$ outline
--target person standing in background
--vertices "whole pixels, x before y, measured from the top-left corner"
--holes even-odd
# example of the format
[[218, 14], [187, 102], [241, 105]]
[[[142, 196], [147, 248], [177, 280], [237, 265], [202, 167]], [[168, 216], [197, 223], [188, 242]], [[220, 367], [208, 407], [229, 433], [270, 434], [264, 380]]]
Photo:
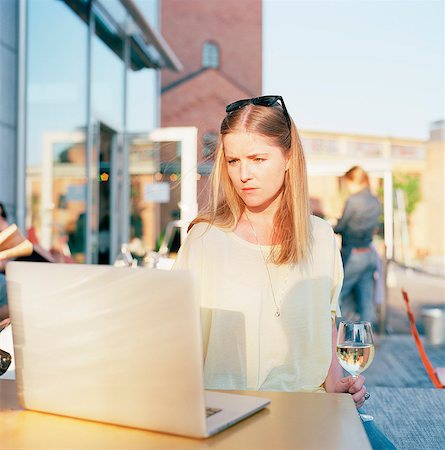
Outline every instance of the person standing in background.
[[379, 200], [371, 193], [368, 174], [359, 166], [354, 166], [343, 175], [347, 189], [350, 195], [346, 202], [342, 216], [333, 230], [342, 237], [342, 246], [341, 251], [344, 268], [344, 281], [340, 297], [340, 306], [344, 315], [348, 316], [346, 304], [346, 299], [352, 296], [354, 311], [350, 311], [351, 315], [356, 312], [361, 320], [372, 322], [373, 318], [373, 304], [374, 274], [378, 266], [378, 256], [372, 247], [373, 236], [377, 229], [381, 213], [381, 205]]

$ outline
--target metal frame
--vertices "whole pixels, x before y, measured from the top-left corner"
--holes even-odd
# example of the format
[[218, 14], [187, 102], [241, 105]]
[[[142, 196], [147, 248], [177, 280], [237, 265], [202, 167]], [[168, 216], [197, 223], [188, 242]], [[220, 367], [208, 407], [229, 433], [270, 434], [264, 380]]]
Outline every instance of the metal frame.
[[26, 114], [27, 110], [26, 106], [27, 94], [27, 7], [27, 0], [19, 0], [18, 7], [19, 16], [18, 21], [18, 63], [17, 67], [18, 73], [18, 81], [17, 96], [18, 100], [17, 117], [17, 152], [16, 189], [16, 206], [15, 213], [18, 227], [22, 230], [26, 230]]
[[126, 9], [142, 32], [146, 44], [150, 43], [154, 44], [161, 57], [161, 59], [158, 63], [160, 67], [164, 66], [173, 70], [178, 71], [183, 70], [183, 66], [162, 36], [154, 29], [150, 27], [138, 8], [132, 0], [120, 0], [121, 3]]
[[94, 125], [91, 111], [92, 107], [92, 42], [95, 31], [94, 15], [90, 13], [94, 3], [90, 1], [89, 8], [90, 6], [87, 43], [87, 74], [86, 85], [87, 89], [86, 114], [87, 123], [86, 144], [86, 172], [87, 174], [86, 201], [85, 239], [85, 262], [90, 265], [93, 261], [93, 237], [91, 232], [92, 228], [93, 198], [93, 191], [94, 187], [93, 182], [93, 172], [94, 168], [93, 153]]
[[127, 23], [126, 37], [124, 43], [124, 76], [123, 105], [123, 118], [122, 122], [123, 126], [123, 130], [121, 143], [122, 157], [122, 169], [121, 202], [121, 217], [122, 217], [119, 237], [118, 248], [116, 248], [116, 255], [121, 243], [129, 241], [130, 233], [130, 186], [129, 163], [129, 151], [127, 126], [128, 108], [128, 72], [130, 65], [130, 33], [131, 23]]

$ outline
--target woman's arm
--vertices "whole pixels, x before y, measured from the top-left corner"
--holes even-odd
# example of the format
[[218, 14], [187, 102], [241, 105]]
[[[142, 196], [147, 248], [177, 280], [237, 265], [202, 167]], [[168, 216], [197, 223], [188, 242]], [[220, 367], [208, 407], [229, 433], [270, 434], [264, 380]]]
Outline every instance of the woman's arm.
[[352, 376], [344, 377], [343, 374], [343, 370], [337, 359], [336, 354], [337, 331], [335, 321], [332, 321], [332, 357], [330, 367], [324, 385], [326, 392], [333, 393], [350, 393], [355, 403], [357, 408], [360, 408], [363, 404], [365, 400], [366, 388], [364, 385], [365, 378], [360, 375], [355, 381]]
[[336, 354], [337, 330], [336, 326], [335, 321], [332, 321], [332, 357], [330, 367], [326, 378], [324, 384], [324, 386], [327, 392], [335, 392], [335, 386], [343, 377], [343, 370], [338, 361]]
[[353, 208], [351, 205], [351, 203], [350, 199], [348, 199], [345, 204], [344, 209], [342, 215], [335, 226], [333, 228], [335, 233], [339, 234], [343, 233], [346, 227], [346, 226], [350, 221], [352, 216]]

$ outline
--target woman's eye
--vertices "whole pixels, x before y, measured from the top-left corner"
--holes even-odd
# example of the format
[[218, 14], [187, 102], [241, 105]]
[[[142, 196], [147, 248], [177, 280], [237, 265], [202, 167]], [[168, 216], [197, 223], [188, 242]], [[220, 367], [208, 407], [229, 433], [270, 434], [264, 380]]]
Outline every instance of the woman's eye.
[[256, 162], [262, 162], [266, 160], [263, 158], [258, 157], [253, 160]]
[[226, 162], [230, 165], [235, 165], [238, 160], [234, 159], [230, 159], [232, 160], [229, 160]]

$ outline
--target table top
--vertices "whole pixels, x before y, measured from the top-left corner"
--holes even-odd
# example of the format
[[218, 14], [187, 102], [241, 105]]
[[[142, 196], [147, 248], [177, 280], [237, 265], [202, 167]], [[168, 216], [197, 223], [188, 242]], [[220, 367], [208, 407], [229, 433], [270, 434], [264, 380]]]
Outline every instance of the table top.
[[[184, 449], [268, 449], [272, 448], [287, 449], [371, 449], [369, 442], [350, 395], [346, 394], [264, 392], [255, 392], [254, 395], [270, 398], [272, 402], [267, 408], [220, 433], [207, 439], [194, 439], [94, 422], [24, 410], [18, 405], [15, 389], [15, 380], [0, 380], [0, 437], [1, 447], [10, 450], [43, 449], [47, 450], [94, 449]], [[252, 391], [238, 393], [253, 395]]]

